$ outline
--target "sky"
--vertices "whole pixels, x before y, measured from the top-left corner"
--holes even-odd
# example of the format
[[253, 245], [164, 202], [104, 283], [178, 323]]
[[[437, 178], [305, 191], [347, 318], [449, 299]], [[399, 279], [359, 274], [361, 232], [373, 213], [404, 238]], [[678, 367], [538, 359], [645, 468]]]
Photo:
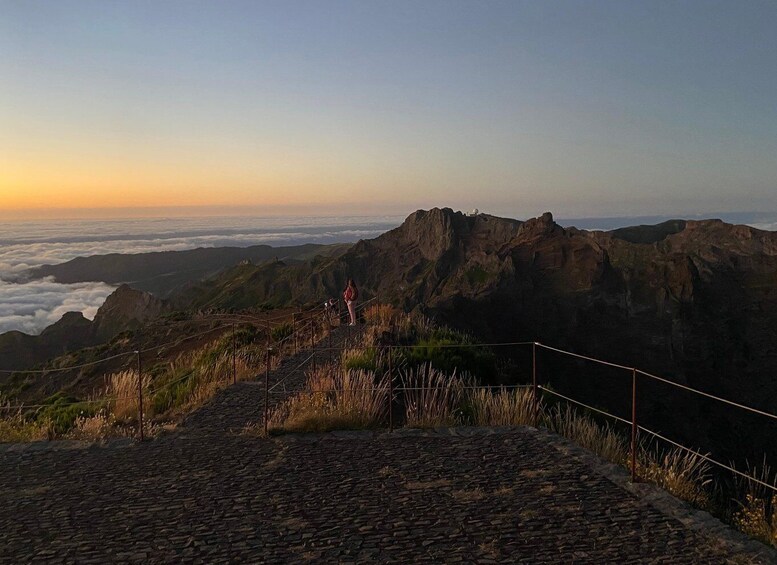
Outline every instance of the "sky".
[[562, 217], [701, 213], [777, 209], [777, 1], [600, 1], [310, 1], [70, 1], [0, 0], [0, 217], [5, 219], [70, 216], [101, 217], [166, 214], [182, 208], [186, 215], [403, 214], [419, 208], [449, 206], [527, 218], [549, 210]]

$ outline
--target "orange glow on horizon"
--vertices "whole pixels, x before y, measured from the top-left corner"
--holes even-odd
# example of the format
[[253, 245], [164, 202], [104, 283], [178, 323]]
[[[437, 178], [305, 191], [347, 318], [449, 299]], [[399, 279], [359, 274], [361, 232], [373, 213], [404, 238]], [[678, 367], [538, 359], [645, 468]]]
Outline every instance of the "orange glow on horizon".
[[89, 167], [78, 162], [51, 157], [37, 159], [0, 159], [0, 211], [45, 209], [150, 208], [173, 207], [271, 207], [275, 208], [342, 204], [348, 202], [349, 194], [355, 190], [355, 182], [338, 182], [315, 167], [288, 167], [278, 170], [245, 167], [239, 168], [223, 164], [193, 162], [189, 167], [174, 163], [136, 164], [96, 159]]

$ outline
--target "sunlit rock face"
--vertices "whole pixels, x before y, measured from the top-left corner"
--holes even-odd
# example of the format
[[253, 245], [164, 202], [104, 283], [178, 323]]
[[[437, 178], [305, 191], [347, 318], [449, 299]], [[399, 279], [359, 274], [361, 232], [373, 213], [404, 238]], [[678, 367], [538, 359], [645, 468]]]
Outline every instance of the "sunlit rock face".
[[122, 285], [108, 297], [97, 313], [94, 320], [94, 330], [97, 336], [105, 340], [109, 339], [121, 331], [141, 327], [143, 323], [155, 318], [161, 314], [165, 303], [146, 292], [135, 290], [126, 285]]

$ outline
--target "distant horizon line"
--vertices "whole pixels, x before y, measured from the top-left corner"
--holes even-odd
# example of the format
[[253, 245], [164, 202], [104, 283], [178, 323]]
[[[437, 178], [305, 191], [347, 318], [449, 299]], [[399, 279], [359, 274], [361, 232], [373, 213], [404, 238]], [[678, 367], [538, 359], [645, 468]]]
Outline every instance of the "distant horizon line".
[[[211, 219], [244, 218], [269, 219], [287, 218], [404, 218], [418, 210], [428, 210], [434, 208], [449, 208], [467, 213], [470, 209], [446, 205], [423, 207], [410, 207], [404, 212], [391, 210], [384, 213], [368, 212], [363, 209], [358, 209], [349, 214], [337, 214], [329, 210], [322, 213], [308, 207], [291, 206], [277, 207], [252, 206], [248, 207], [222, 206], [151, 206], [75, 208], [24, 208], [0, 211], [0, 220], [16, 223], [39, 221], [110, 221], [144, 219], [148, 220], [169, 218], [182, 219], [213, 218]], [[683, 213], [663, 213], [659, 212], [632, 214], [615, 214], [593, 215], [589, 214], [573, 215], [558, 215], [550, 209], [555, 221], [587, 221], [591, 220], [646, 219], [713, 219], [726, 216], [743, 216], [761, 217], [777, 215], [777, 209], [772, 211], [742, 210]], [[480, 213], [517, 219], [521, 218], [511, 216], [482, 209]], [[542, 212], [524, 217], [528, 219], [540, 216]]]

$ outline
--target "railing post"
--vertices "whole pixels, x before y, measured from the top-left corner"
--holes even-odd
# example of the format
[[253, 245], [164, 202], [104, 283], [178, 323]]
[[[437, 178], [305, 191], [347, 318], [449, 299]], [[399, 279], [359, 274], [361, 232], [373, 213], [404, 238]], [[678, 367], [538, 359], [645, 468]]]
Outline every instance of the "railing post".
[[236, 326], [234, 322], [232, 325], [232, 364], [233, 380], [233, 384], [236, 384]]
[[387, 350], [388, 358], [388, 367], [389, 389], [388, 405], [389, 427], [389, 431], [393, 431], [393, 386], [393, 377], [392, 354], [392, 349], [390, 345]]
[[310, 346], [312, 358], [311, 357], [313, 371], [317, 370], [316, 369], [316, 360], [314, 348], [314, 322], [311, 316], [310, 323]]
[[269, 378], [272, 348], [268, 345], [266, 353], [265, 383], [265, 390], [264, 397], [265, 395], [264, 412], [264, 432], [266, 438], [268, 434], [269, 401]]
[[298, 337], [296, 332], [297, 328], [297, 314], [295, 311], [293, 314], [293, 333], [292, 331], [294, 338], [294, 353], [296, 354], [298, 351]]
[[534, 412], [534, 423], [535, 427], [539, 427], [539, 396], [537, 378], [537, 364], [536, 349], [537, 343], [533, 341], [532, 346], [532, 380]]
[[636, 462], [637, 444], [637, 433], [638, 427], [636, 413], [636, 409], [637, 391], [636, 393], [637, 372], [634, 367], [632, 370], [632, 419], [631, 442], [631, 477], [632, 483], [636, 482], [637, 478]]
[[139, 437], [141, 442], [144, 441], [143, 405], [142, 376], [141, 352], [139, 350], [135, 352], [137, 356], [138, 390], [138, 398], [139, 406], [138, 404], [139, 420]]
[[328, 340], [329, 360], [329, 364], [331, 365], [333, 361], [332, 340], [332, 325], [330, 321], [329, 325], [328, 334]]

